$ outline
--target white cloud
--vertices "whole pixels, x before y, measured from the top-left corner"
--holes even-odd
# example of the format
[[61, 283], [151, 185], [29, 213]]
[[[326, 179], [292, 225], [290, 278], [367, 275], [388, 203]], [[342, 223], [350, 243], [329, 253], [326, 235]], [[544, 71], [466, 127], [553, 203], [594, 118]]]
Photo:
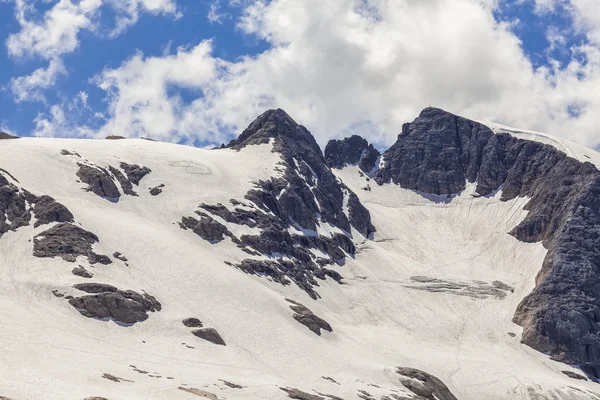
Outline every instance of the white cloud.
[[[432, 105], [476, 119], [491, 120], [566, 136], [589, 145], [600, 144], [600, 115], [594, 111], [600, 108], [600, 51], [595, 42], [573, 49], [575, 57], [566, 68], [533, 68], [509, 24], [494, 20], [495, 0], [282, 0], [256, 1], [246, 8], [238, 27], [243, 33], [258, 36], [273, 46], [257, 57], [247, 57], [235, 62], [226, 62], [212, 56], [210, 41], [188, 49], [180, 48], [176, 54], [145, 58], [139, 53], [118, 68], [105, 70], [97, 79], [98, 86], [106, 91], [109, 105], [106, 115], [108, 121], [96, 135], [151, 136], [165, 140], [223, 141], [228, 131], [239, 131], [266, 108], [281, 107], [310, 129], [322, 144], [330, 137], [361, 132], [377, 142], [393, 143], [403, 123], [412, 120], [422, 108]], [[593, 34], [595, 25], [600, 30], [600, 22], [587, 21], [586, 33]], [[569, 112], [575, 108], [580, 112], [577, 116]], [[582, 4], [589, 0], [570, 0]], [[187, 96], [176, 95], [182, 89]], [[561, 39], [554, 35], [557, 46]], [[580, 64], [581, 55], [587, 62]]]
[[57, 77], [66, 72], [61, 56], [74, 52], [79, 46], [79, 36], [82, 31], [90, 31], [100, 34], [100, 16], [103, 8], [110, 7], [116, 12], [115, 26], [109, 34], [115, 36], [137, 21], [141, 12], [148, 12], [154, 14], [169, 14], [178, 15], [175, 0], [60, 0], [40, 16], [33, 0], [15, 0], [15, 16], [21, 29], [7, 38], [6, 45], [9, 56], [18, 59], [37, 57], [49, 61], [49, 66], [36, 70], [28, 76], [17, 77], [12, 80], [12, 89], [17, 101], [43, 99], [42, 91], [53, 86]]
[[29, 101], [43, 101], [44, 99], [43, 91], [53, 86], [58, 76], [66, 74], [66, 70], [61, 59], [59, 58], [52, 58], [46, 68], [38, 68], [29, 75], [13, 78], [11, 81], [11, 89], [14, 95], [16, 102]]

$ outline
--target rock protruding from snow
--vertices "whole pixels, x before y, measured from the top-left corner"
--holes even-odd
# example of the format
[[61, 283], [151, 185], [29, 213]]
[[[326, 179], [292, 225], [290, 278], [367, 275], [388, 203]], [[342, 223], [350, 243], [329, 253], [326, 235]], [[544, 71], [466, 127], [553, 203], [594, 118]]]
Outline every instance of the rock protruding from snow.
[[72, 273], [74, 275], [89, 279], [93, 277], [94, 275], [90, 272], [85, 269], [86, 268], [81, 265], [80, 265], [77, 267], [73, 268]]
[[68, 302], [83, 315], [90, 318], [108, 319], [127, 324], [131, 324], [144, 321], [148, 318], [148, 312], [161, 311], [161, 304], [157, 299], [147, 293], [141, 294], [131, 290], [124, 291], [110, 285], [95, 283], [76, 284], [73, 288], [92, 294], [84, 296], [71, 298]]
[[21, 227], [29, 225], [31, 218], [31, 213], [27, 203], [27, 194], [16, 186], [12, 184], [0, 173], [0, 237], [5, 233], [12, 230], [15, 230]]
[[70, 223], [65, 223], [56, 225], [49, 229], [37, 235], [34, 239], [34, 247], [33, 254], [35, 257], [48, 258], [60, 257], [69, 262], [74, 262], [78, 256], [83, 256], [88, 257], [90, 263], [100, 263], [107, 264], [111, 261], [105, 256], [99, 255], [93, 252], [92, 247], [98, 241], [98, 237], [94, 234]]
[[34, 214], [37, 220], [34, 225], [34, 227], [55, 222], [74, 222], [73, 214], [63, 205], [50, 196], [45, 195], [35, 198]]
[[[267, 261], [248, 259], [235, 266], [245, 272], [255, 274], [265, 273], [278, 283], [288, 284], [290, 279], [315, 299], [319, 297], [313, 287], [318, 286], [316, 279], [331, 277], [340, 283], [342, 278], [338, 272], [324, 268], [323, 258], [316, 255], [311, 249], [315, 250], [330, 258], [330, 263], [341, 263], [349, 255], [354, 255], [356, 250], [353, 240], [353, 229], [368, 238], [375, 230], [371, 222], [370, 214], [354, 193], [335, 177], [327, 165], [324, 157], [313, 136], [281, 110], [270, 110], [259, 117], [236, 139], [226, 147], [239, 150], [251, 145], [272, 143], [273, 151], [281, 154], [282, 176], [255, 182], [255, 187], [246, 194], [244, 203], [237, 199], [232, 202], [233, 210], [221, 204], [201, 204], [202, 211], [195, 211], [202, 218], [184, 217], [180, 226], [194, 231], [206, 240], [217, 242], [228, 236], [244, 251], [252, 255], [263, 255], [274, 259]], [[217, 221], [208, 214], [221, 218], [228, 224], [244, 225], [261, 230], [259, 234], [246, 234], [237, 239], [224, 224]], [[321, 228], [329, 233], [318, 233]]]
[[78, 163], [79, 168], [77, 175], [81, 181], [89, 185], [87, 189], [88, 190], [101, 197], [111, 199], [117, 199], [120, 197], [120, 193], [109, 173], [106, 169], [99, 167], [95, 167], [81, 163]]
[[151, 169], [147, 167], [134, 164], [129, 164], [121, 161], [120, 166], [125, 172], [129, 181], [135, 185], [138, 186], [141, 180], [147, 175], [151, 173]]
[[373, 145], [368, 143], [367, 140], [357, 135], [339, 140], [330, 140], [327, 145], [324, 153], [328, 166], [332, 168], [341, 169], [348, 165], [358, 165], [362, 172], [369, 173], [375, 169], [377, 160], [380, 156], [380, 152], [375, 149]]
[[529, 212], [525, 219], [509, 233], [524, 242], [542, 242], [548, 251], [534, 289], [520, 304], [513, 320], [524, 328], [522, 342], [540, 351], [550, 353], [555, 359], [572, 364], [579, 364], [583, 370], [595, 377], [600, 377], [600, 258], [600, 172], [592, 163], [577, 161], [550, 145], [516, 138], [504, 133], [495, 134], [485, 126], [438, 109], [428, 108], [413, 122], [405, 125], [397, 141], [384, 155], [384, 167], [377, 172], [375, 180], [380, 184], [393, 182], [405, 188], [438, 195], [451, 195], [462, 191], [468, 182], [476, 183], [476, 192], [485, 197], [501, 189], [501, 200], [506, 201], [521, 197], [531, 198], [526, 207]]
[[192, 318], [187, 318], [183, 320], [182, 321], [183, 325], [187, 326], [185, 327], [196, 328], [201, 328], [203, 327], [203, 323], [197, 318], [191, 317]]
[[295, 301], [288, 299], [285, 300], [292, 304], [290, 307], [295, 313], [293, 316], [294, 319], [305, 326], [317, 335], [321, 336], [321, 329], [326, 330], [324, 331], [332, 332], [333, 330], [331, 326], [328, 322], [317, 316], [309, 309], [305, 306]]
[[412, 368], [402, 368], [397, 368], [397, 372], [401, 377], [401, 383], [409, 390], [420, 398], [442, 400], [457, 400], [457, 399], [443, 382], [434, 376], [430, 374], [420, 370]]
[[[291, 219], [305, 229], [314, 230], [316, 225], [316, 215], [320, 214], [320, 222], [331, 224], [349, 233], [352, 226], [348, 217], [343, 211], [344, 203], [344, 193], [351, 191], [336, 178], [327, 165], [320, 148], [311, 133], [304, 127], [298, 124], [283, 110], [268, 110], [256, 119], [238, 138], [229, 143], [228, 148], [239, 149], [249, 145], [267, 143], [274, 138], [274, 150], [281, 154], [286, 169], [283, 178], [259, 183], [257, 189], [248, 194], [247, 198], [266, 211], [270, 211], [283, 219]], [[375, 230], [370, 221], [370, 216], [365, 208], [368, 221], [359, 232], [366, 237]], [[369, 226], [365, 231], [364, 226]]]
[[225, 342], [218, 332], [213, 328], [200, 328], [202, 329], [197, 329], [191, 332], [196, 336], [210, 342], [214, 344], [219, 345], [226, 346]]

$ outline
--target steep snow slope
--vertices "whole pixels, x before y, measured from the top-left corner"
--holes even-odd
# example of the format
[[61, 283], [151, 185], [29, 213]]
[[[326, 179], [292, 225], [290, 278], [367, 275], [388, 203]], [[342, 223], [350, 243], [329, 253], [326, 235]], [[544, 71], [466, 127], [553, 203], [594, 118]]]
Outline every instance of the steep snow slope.
[[[295, 388], [312, 395], [290, 394], [301, 399], [409, 399], [417, 396], [403, 385], [397, 367], [417, 368], [439, 377], [458, 399], [599, 399], [597, 384], [570, 379], [560, 371], [581, 372], [520, 344], [521, 328], [511, 322], [516, 306], [532, 289], [546, 252], [540, 243], [526, 244], [506, 234], [526, 217], [526, 197], [500, 202], [501, 191], [487, 197], [474, 195], [474, 185], [454, 197], [421, 194], [392, 185], [377, 186], [352, 165], [335, 172], [369, 210], [376, 231], [369, 240], [352, 229], [357, 255], [330, 267], [344, 277], [343, 286], [329, 278], [318, 281], [318, 301], [295, 284], [282, 285], [267, 276], [245, 274], [234, 266], [249, 256], [228, 238], [215, 244], [179, 227], [182, 217], [192, 215], [200, 203], [229, 204], [231, 198], [242, 202], [255, 181], [283, 176], [280, 153], [272, 151], [274, 142], [245, 146], [238, 151], [230, 149], [206, 150], [140, 140], [93, 140], [23, 139], [0, 142], [0, 166], [12, 175], [3, 174], [13, 184], [37, 195], [50, 195], [72, 212], [75, 223], [99, 236], [94, 252], [111, 256], [116, 250], [128, 258], [126, 263], [112, 256], [111, 265], [91, 264], [81, 255], [74, 264], [59, 258], [34, 258], [32, 238], [50, 227], [29, 225], [0, 237], [0, 301], [2, 362], [0, 366], [0, 395], [15, 399], [82, 399], [98, 395], [107, 399], [285, 399], [289, 394], [279, 388]], [[85, 317], [60, 295], [83, 296], [72, 285], [90, 281], [151, 294], [163, 307], [134, 325]], [[139, 195], [109, 200], [82, 189], [88, 185], [78, 182], [78, 161], [105, 167], [118, 167], [121, 162], [148, 167], [152, 170], [134, 189]], [[331, 324], [333, 331], [316, 335], [296, 320], [286, 297], [300, 303]], [[220, 347], [197, 337], [180, 321], [192, 317], [199, 318], [205, 326], [215, 328], [228, 345]], [[257, 229], [215, 218], [237, 236], [255, 233]], [[86, 280], [70, 272], [79, 263], [95, 276]], [[339, 229], [323, 223], [317, 230], [332, 233]], [[148, 190], [162, 184], [163, 192], [154, 197]], [[312, 235], [312, 231], [298, 227], [290, 230]], [[348, 214], [348, 190], [344, 205]]]

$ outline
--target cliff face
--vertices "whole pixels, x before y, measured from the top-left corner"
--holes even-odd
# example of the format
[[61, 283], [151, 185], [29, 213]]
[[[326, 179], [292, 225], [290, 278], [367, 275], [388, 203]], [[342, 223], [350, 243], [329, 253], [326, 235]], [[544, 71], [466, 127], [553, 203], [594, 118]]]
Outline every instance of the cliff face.
[[465, 189], [467, 182], [476, 183], [476, 193], [484, 197], [502, 189], [502, 202], [519, 197], [529, 197], [527, 217], [509, 233], [524, 242], [542, 242], [549, 251], [536, 281], [535, 290], [522, 301], [515, 313], [514, 322], [524, 327], [522, 342], [542, 352], [548, 352], [558, 360], [579, 365], [587, 372], [596, 377], [600, 376], [600, 173], [593, 164], [572, 159], [550, 145], [519, 139], [507, 134], [495, 134], [485, 125], [434, 108], [427, 108], [413, 122], [405, 125], [395, 144], [383, 153], [383, 166], [375, 174], [374, 179], [381, 185], [393, 183], [425, 194], [452, 195]]

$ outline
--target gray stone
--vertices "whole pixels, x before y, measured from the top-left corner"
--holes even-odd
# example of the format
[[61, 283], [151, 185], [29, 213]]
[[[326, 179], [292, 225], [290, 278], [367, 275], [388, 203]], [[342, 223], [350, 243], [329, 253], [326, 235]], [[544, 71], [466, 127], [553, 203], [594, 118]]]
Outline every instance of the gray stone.
[[87, 190], [88, 190], [101, 197], [109, 199], [118, 199], [120, 196], [120, 192], [108, 172], [104, 168], [98, 167], [93, 167], [82, 163], [78, 163], [79, 168], [77, 175], [81, 181], [89, 185]]
[[325, 400], [325, 398], [321, 396], [310, 394], [306, 392], [301, 391], [297, 389], [291, 388], [286, 388], [280, 387], [281, 390], [287, 393], [289, 398], [300, 400]]
[[569, 377], [573, 379], [587, 381], [588, 379], [584, 376], [580, 374], [570, 371], [562, 371], [562, 373]]
[[52, 197], [44, 195], [35, 199], [34, 214], [37, 220], [34, 225], [34, 227], [55, 222], [74, 222], [73, 214], [63, 205], [54, 200]]
[[73, 268], [72, 272], [73, 274], [74, 275], [79, 276], [85, 278], [92, 278], [94, 275], [90, 272], [86, 270], [83, 266], [79, 265], [78, 267]]
[[417, 395], [426, 399], [447, 400], [457, 400], [457, 398], [452, 394], [447, 386], [440, 380], [434, 376], [418, 369], [398, 367], [396, 371], [401, 377], [401, 383], [409, 390]]
[[193, 334], [198, 337], [214, 344], [219, 345], [226, 346], [225, 342], [217, 331], [213, 328], [203, 328], [197, 329], [192, 331]]
[[132, 196], [139, 196], [134, 190], [131, 182], [121, 171], [116, 168], [109, 166], [109, 170], [112, 175], [116, 178], [120, 185], [122, 189], [124, 194]]
[[105, 256], [99, 255], [93, 252], [92, 245], [98, 242], [98, 237], [94, 234], [70, 223], [65, 223], [56, 225], [49, 229], [37, 235], [34, 239], [34, 247], [33, 254], [35, 257], [46, 258], [60, 257], [69, 262], [74, 262], [77, 256], [86, 256], [90, 262], [106, 262]]
[[362, 137], [354, 135], [350, 137], [340, 140], [330, 140], [325, 149], [324, 155], [328, 166], [332, 168], [341, 169], [348, 165], [359, 165], [360, 169], [366, 173], [369, 173], [374, 170], [376, 166], [376, 162], [380, 155], [378, 151]]
[[187, 318], [182, 321], [182, 322], [186, 327], [195, 328], [199, 328], [203, 327], [203, 325], [201, 321], [197, 318]]
[[332, 332], [333, 330], [330, 324], [321, 318], [317, 317], [312, 311], [303, 305], [292, 300], [287, 299], [285, 300], [293, 304], [289, 307], [296, 313], [292, 316], [295, 320], [304, 325], [310, 330], [317, 335], [321, 336], [321, 329], [326, 330], [324, 331]]
[[144, 166], [140, 166], [136, 164], [128, 164], [124, 162], [120, 162], [120, 166], [125, 172], [129, 181], [137, 186], [144, 177], [150, 173], [151, 173], [151, 169]]
[[70, 299], [69, 303], [79, 311], [83, 315], [90, 318], [104, 319], [108, 319], [127, 324], [133, 324], [137, 322], [145, 321], [148, 317], [148, 312], [161, 311], [161, 304], [152, 296], [146, 293], [140, 294], [132, 290], [122, 291], [113, 286], [95, 283], [73, 285], [75, 289], [93, 294]]

